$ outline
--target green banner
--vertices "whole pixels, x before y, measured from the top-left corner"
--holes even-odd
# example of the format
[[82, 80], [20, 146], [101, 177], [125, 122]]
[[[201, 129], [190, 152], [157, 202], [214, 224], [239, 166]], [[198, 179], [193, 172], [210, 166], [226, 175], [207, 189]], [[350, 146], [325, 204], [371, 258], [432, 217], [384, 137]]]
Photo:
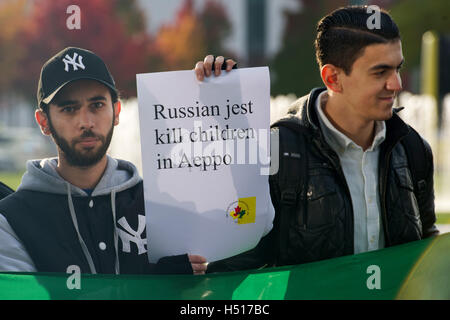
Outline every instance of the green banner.
[[117, 299], [198, 300], [204, 299], [209, 300], [222, 299], [245, 300], [268, 299], [272, 300], [291, 299], [355, 299], [359, 300], [388, 299], [450, 299], [450, 233], [436, 237], [388, 248], [382, 250], [321, 261], [307, 264], [257, 270], [196, 276], [190, 275], [96, 275], [82, 274], [80, 280], [80, 289], [68, 289], [71, 274], [51, 273], [0, 273], [0, 299]]

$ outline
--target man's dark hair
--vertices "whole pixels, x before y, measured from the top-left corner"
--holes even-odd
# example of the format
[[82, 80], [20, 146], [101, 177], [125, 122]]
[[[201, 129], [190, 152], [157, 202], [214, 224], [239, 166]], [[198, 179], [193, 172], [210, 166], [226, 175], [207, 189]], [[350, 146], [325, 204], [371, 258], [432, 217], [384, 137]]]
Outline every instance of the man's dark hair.
[[367, 11], [367, 6], [348, 6], [336, 10], [324, 17], [318, 22], [317, 31], [317, 36], [315, 42], [316, 58], [320, 68], [326, 64], [331, 64], [344, 70], [345, 74], [350, 75], [354, 61], [363, 54], [364, 48], [369, 45], [385, 43], [400, 40], [400, 34], [397, 26], [388, 13], [384, 10], [380, 8], [380, 28], [368, 29], [367, 21], [373, 13]]

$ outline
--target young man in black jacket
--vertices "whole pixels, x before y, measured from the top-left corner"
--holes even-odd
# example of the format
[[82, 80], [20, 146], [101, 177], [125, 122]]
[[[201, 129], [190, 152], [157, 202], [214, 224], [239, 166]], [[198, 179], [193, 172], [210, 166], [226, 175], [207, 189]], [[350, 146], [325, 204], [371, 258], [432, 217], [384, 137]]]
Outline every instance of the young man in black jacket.
[[404, 61], [398, 28], [387, 12], [381, 10], [379, 24], [369, 28], [368, 20], [372, 15], [364, 6], [353, 6], [338, 9], [321, 19], [318, 24], [315, 46], [321, 77], [326, 88], [316, 88], [293, 104], [285, 117], [273, 125], [273, 135], [280, 137], [279, 172], [270, 177], [271, 196], [276, 212], [273, 230], [261, 240], [257, 247], [240, 255], [209, 264], [207, 272], [229, 271], [256, 268], [267, 266], [296, 264], [370, 251], [425, 238], [439, 233], [435, 226], [433, 175], [433, 159], [430, 146], [410, 127], [400, 119], [393, 107], [395, 97], [402, 87], [399, 71]]
[[17, 191], [0, 201], [0, 271], [31, 272], [66, 272], [69, 267], [77, 266], [82, 273], [142, 274], [149, 273], [205, 273], [204, 257], [189, 254], [163, 258], [156, 264], [150, 264], [147, 257], [143, 187], [142, 181], [134, 165], [126, 161], [114, 159], [105, 155], [111, 140], [114, 126], [118, 124], [121, 107], [115, 83], [104, 62], [93, 52], [79, 48], [69, 47], [58, 53], [46, 62], [41, 71], [37, 95], [38, 105], [35, 116], [43, 134], [52, 137], [57, 146], [58, 158], [27, 161], [27, 170]]

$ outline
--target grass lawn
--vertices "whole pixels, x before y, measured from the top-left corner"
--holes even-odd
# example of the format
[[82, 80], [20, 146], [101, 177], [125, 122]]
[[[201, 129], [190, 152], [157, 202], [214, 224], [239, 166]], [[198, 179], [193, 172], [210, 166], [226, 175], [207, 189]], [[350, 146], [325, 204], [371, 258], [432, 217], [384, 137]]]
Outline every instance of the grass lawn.
[[20, 183], [24, 172], [23, 171], [17, 172], [8, 172], [0, 171], [0, 181], [7, 185], [15, 190], [16, 190]]
[[439, 224], [449, 224], [450, 226], [450, 213], [436, 213], [437, 219], [436, 223]]

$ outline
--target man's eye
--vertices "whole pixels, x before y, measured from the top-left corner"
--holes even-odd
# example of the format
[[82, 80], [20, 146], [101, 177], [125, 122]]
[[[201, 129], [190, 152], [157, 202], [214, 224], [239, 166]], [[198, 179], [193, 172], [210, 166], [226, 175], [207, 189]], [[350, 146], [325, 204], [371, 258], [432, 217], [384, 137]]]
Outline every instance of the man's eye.
[[62, 112], [66, 113], [70, 113], [74, 112], [75, 108], [73, 107], [64, 107], [63, 109], [62, 107]]
[[385, 70], [382, 71], [378, 72], [375, 73], [376, 76], [382, 76], [385, 72]]
[[93, 105], [94, 107], [98, 109], [103, 107], [104, 105], [104, 103], [102, 102], [95, 102]]

